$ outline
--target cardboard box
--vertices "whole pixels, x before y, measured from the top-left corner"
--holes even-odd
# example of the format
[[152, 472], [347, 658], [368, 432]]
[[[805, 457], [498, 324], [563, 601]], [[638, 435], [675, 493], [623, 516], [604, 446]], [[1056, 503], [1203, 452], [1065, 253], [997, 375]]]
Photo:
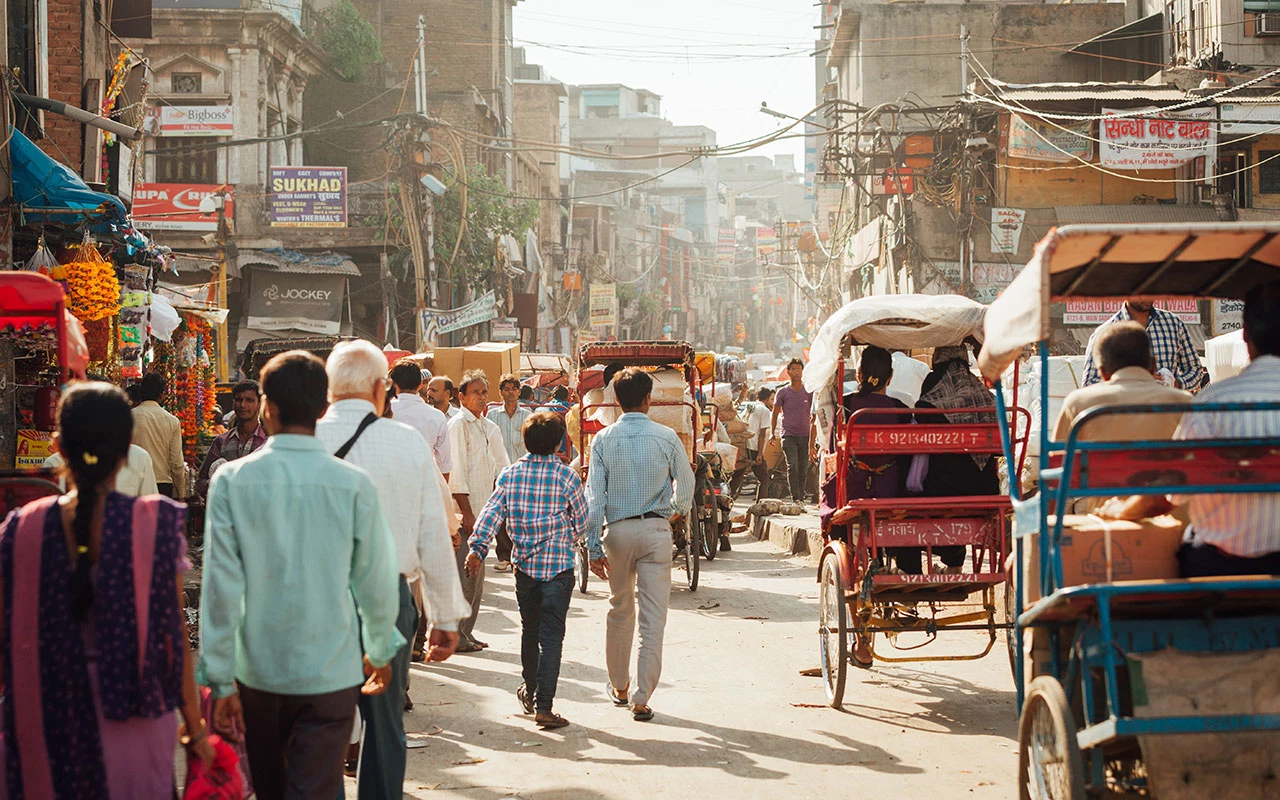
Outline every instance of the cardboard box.
[[449, 377], [456, 385], [464, 371], [464, 348], [452, 347], [437, 347], [432, 354], [432, 364], [431, 368], [433, 376]]
[[[1094, 516], [1066, 515], [1062, 537], [1063, 581], [1066, 586], [1128, 581], [1178, 578], [1179, 574], [1176, 552], [1183, 538], [1184, 522], [1168, 515], [1137, 521], [1105, 520]], [[1027, 606], [1040, 598], [1038, 538], [1030, 537], [1025, 548], [1024, 573], [1025, 577], [1024, 602]], [[1049, 525], [1053, 524], [1054, 518], [1049, 516]]]
[[[499, 390], [499, 382], [502, 375], [508, 373], [519, 375], [521, 363], [520, 354], [520, 347], [518, 343], [485, 342], [465, 348], [463, 355], [463, 371], [483, 370], [489, 382], [489, 402], [502, 402]], [[459, 378], [454, 378], [455, 384]]]

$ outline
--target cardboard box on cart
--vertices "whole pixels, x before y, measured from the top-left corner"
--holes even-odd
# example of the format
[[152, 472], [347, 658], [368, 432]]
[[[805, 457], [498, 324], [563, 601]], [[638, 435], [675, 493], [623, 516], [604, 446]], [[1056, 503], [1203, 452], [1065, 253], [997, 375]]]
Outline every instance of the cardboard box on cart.
[[464, 348], [458, 347], [437, 347], [433, 353], [433, 363], [431, 368], [434, 376], [447, 377], [456, 384], [460, 380], [464, 370]]
[[519, 343], [485, 342], [465, 348], [462, 358], [464, 371], [479, 369], [484, 371], [489, 383], [489, 402], [502, 402], [499, 390], [499, 382], [502, 375], [508, 373], [519, 374], [521, 362]]

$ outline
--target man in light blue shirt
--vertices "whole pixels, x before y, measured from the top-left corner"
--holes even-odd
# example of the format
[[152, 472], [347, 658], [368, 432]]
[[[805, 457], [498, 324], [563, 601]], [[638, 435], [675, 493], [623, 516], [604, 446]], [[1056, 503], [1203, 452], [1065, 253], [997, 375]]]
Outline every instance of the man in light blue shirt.
[[391, 672], [390, 662], [405, 641], [395, 627], [399, 610], [397, 550], [374, 486], [366, 472], [330, 456], [314, 435], [316, 422], [326, 408], [328, 383], [323, 363], [309, 352], [293, 351], [274, 356], [262, 371], [263, 421], [271, 439], [255, 453], [225, 465], [214, 477], [209, 493], [201, 609], [202, 647], [197, 679], [214, 692], [213, 728], [234, 740], [243, 730], [254, 786], [260, 798], [337, 796], [341, 792], [343, 755], [351, 732], [357, 696], [385, 691]]
[[[693, 502], [694, 477], [686, 449], [674, 431], [648, 418], [653, 381], [642, 369], [624, 369], [612, 382], [623, 415], [597, 435], [592, 443], [587, 486], [589, 513], [585, 531], [593, 571], [609, 582], [611, 591], [606, 634], [606, 659], [609, 677], [608, 695], [617, 706], [630, 704], [633, 719], [644, 722], [654, 717], [648, 702], [661, 674], [663, 637], [670, 593], [673, 525], [682, 524]], [[636, 689], [630, 692], [630, 653], [637, 626], [637, 595], [639, 599], [639, 646]], [[601, 539], [601, 527], [607, 522], [608, 530]]]

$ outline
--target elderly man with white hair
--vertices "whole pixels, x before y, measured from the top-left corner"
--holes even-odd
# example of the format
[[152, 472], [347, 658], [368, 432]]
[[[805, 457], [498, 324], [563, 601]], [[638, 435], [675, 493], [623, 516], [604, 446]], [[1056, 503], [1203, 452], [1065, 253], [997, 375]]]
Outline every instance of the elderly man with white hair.
[[[398, 629], [407, 642], [412, 642], [419, 622], [415, 590], [423, 595], [424, 609], [432, 622], [427, 661], [444, 661], [458, 646], [458, 622], [470, 614], [456, 570], [446, 516], [447, 500], [442, 491], [443, 480], [429, 447], [412, 427], [381, 417], [389, 388], [385, 355], [369, 341], [357, 340], [337, 344], [326, 363], [331, 405], [317, 424], [316, 436], [329, 452], [365, 470], [371, 475], [396, 543], [400, 575]], [[387, 692], [377, 696], [360, 696], [360, 711], [365, 723], [365, 737], [359, 767], [359, 797], [364, 798], [401, 798], [407, 748], [402, 717], [408, 679], [410, 648], [406, 643], [392, 661], [392, 679]]]

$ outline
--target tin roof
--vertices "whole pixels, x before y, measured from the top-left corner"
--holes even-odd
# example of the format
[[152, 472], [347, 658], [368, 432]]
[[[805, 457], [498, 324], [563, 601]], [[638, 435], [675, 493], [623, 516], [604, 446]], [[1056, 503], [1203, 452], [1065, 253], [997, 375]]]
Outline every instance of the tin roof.
[[1168, 223], [1191, 222], [1219, 222], [1223, 221], [1213, 207], [1208, 205], [1177, 205], [1155, 204], [1145, 205], [1124, 204], [1112, 205], [1060, 206], [1055, 208], [1058, 225], [1089, 223]]
[[279, 248], [269, 248], [261, 250], [250, 250], [242, 251], [237, 260], [237, 266], [241, 269], [248, 267], [257, 267], [285, 273], [310, 274], [332, 274], [359, 277], [361, 273], [351, 258], [345, 254], [329, 252], [317, 253], [305, 253]]

